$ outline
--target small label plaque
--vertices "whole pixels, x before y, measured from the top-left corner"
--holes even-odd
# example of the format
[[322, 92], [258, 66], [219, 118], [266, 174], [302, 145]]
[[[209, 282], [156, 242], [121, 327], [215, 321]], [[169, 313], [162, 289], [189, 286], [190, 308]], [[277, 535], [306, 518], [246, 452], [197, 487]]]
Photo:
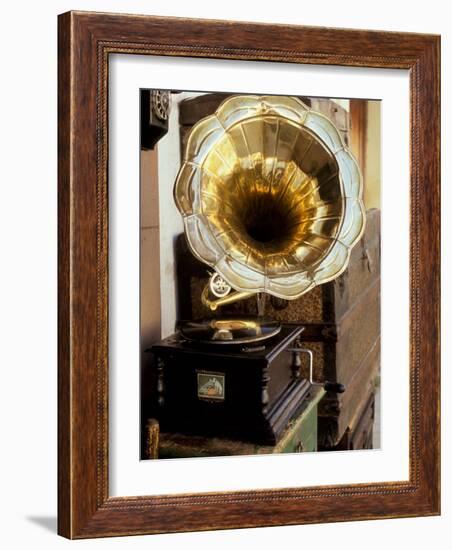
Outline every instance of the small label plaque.
[[197, 371], [198, 393], [198, 398], [204, 400], [224, 401], [225, 397], [225, 375], [218, 373]]

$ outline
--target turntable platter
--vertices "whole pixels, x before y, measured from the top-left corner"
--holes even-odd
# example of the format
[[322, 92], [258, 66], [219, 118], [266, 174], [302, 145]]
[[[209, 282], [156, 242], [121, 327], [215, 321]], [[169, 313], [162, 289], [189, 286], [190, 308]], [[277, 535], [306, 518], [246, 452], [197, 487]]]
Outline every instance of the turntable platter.
[[189, 340], [209, 344], [238, 344], [255, 342], [271, 338], [280, 332], [281, 326], [279, 322], [274, 320], [248, 317], [250, 318], [224, 318], [212, 319], [198, 322], [192, 321], [183, 321], [179, 323], [179, 329], [183, 336]]

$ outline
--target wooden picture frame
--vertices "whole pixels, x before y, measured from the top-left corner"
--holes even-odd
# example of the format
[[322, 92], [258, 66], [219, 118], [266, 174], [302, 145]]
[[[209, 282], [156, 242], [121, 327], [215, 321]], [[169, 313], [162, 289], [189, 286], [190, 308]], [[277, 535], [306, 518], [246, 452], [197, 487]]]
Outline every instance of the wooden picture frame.
[[[69, 538], [78, 538], [356, 520], [440, 514], [439, 332], [440, 128], [440, 37], [431, 35], [259, 24], [82, 12], [70, 12], [59, 16], [58, 193], [59, 224], [58, 261], [59, 314], [58, 319], [58, 455], [58, 533]], [[293, 63], [407, 69], [410, 74], [411, 140], [410, 225], [410, 447], [409, 481], [200, 494], [167, 495], [147, 497], [109, 497], [108, 486], [108, 107], [107, 99], [109, 55], [115, 53], [289, 62]]]

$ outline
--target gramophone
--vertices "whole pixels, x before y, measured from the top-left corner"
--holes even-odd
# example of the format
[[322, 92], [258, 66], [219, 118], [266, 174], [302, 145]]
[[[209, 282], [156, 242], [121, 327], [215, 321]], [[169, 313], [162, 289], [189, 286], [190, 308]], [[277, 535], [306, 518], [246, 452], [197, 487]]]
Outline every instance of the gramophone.
[[[232, 436], [273, 445], [316, 383], [312, 378], [312, 353], [300, 347], [299, 337], [304, 326], [281, 324], [265, 317], [265, 297], [270, 295], [282, 300], [298, 299], [316, 286], [333, 280], [346, 269], [351, 249], [363, 233], [365, 221], [360, 170], [333, 123], [326, 117], [312, 110], [296, 97], [240, 95], [226, 99], [213, 114], [195, 124], [189, 135], [183, 162], [174, 186], [174, 199], [183, 219], [186, 238], [192, 254], [211, 270], [211, 276], [202, 293], [201, 300], [209, 313], [204, 321], [180, 320], [174, 335], [153, 346], [157, 369], [157, 389], [160, 421], [163, 429], [203, 434]], [[257, 317], [222, 316], [220, 307], [256, 295]], [[301, 377], [301, 353], [309, 357], [309, 375]], [[326, 391], [344, 391], [343, 387], [335, 382], [325, 382]]]

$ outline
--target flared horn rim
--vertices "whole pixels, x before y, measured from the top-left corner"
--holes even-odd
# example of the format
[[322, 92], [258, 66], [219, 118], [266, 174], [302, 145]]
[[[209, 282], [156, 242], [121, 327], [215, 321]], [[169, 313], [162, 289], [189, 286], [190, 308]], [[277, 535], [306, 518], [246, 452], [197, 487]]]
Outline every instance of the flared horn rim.
[[[185, 231], [190, 248], [197, 258], [214, 269], [236, 290], [247, 292], [265, 292], [283, 299], [295, 299], [316, 286], [332, 280], [339, 276], [347, 267], [351, 250], [361, 237], [365, 227], [365, 211], [362, 198], [363, 188], [362, 176], [358, 164], [344, 143], [339, 131], [327, 117], [311, 109], [297, 98], [284, 96], [269, 96], [239, 95], [228, 98], [219, 106], [215, 113], [201, 120], [193, 126], [188, 139], [182, 164], [174, 186], [174, 196], [176, 204], [183, 218]], [[313, 136], [337, 164], [340, 189], [341, 212], [340, 219], [328, 245], [317, 260], [306, 266], [302, 261], [295, 268], [279, 273], [257, 264], [234, 250], [234, 254], [219, 238], [203, 209], [202, 178], [206, 171], [206, 160], [213, 149], [225, 140], [234, 129], [250, 122], [271, 119], [283, 125], [290, 125], [307, 135]]]

